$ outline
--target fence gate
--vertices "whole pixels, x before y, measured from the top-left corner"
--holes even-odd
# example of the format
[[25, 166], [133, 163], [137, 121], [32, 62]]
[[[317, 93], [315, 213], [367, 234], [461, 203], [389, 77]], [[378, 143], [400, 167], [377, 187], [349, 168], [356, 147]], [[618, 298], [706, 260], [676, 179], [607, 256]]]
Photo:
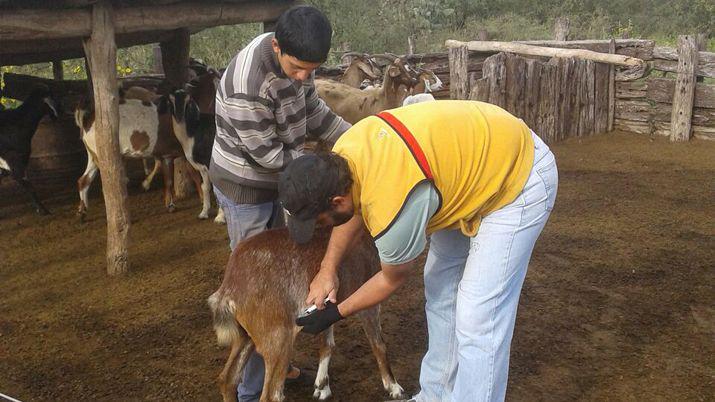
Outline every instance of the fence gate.
[[487, 58], [484, 64], [482, 78], [476, 81], [469, 98], [491, 103], [502, 107], [523, 120], [545, 141], [549, 143], [576, 136], [580, 137], [605, 132], [608, 128], [609, 94], [609, 65], [586, 60], [571, 58], [553, 58], [547, 62], [505, 53], [500, 53]]

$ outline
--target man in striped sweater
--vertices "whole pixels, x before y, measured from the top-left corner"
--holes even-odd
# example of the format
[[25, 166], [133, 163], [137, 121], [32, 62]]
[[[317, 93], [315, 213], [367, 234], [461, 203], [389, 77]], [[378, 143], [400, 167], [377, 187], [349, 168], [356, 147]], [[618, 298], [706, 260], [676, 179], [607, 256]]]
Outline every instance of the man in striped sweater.
[[[329, 21], [318, 9], [308, 6], [297, 6], [286, 11], [277, 20], [275, 33], [262, 34], [249, 43], [229, 64], [221, 80], [216, 97], [216, 136], [213, 148], [209, 174], [218, 201], [225, 213], [231, 250], [243, 239], [272, 227], [283, 226], [282, 210], [277, 201], [277, 186], [279, 174], [288, 163], [303, 154], [306, 137], [334, 143], [351, 125], [332, 112], [318, 96], [313, 82], [315, 69], [326, 60], [330, 46], [332, 31]], [[239, 401], [257, 401], [262, 391], [264, 372], [263, 359], [255, 352], [247, 363], [238, 392]], [[290, 368], [288, 379], [301, 375], [298, 368]]]

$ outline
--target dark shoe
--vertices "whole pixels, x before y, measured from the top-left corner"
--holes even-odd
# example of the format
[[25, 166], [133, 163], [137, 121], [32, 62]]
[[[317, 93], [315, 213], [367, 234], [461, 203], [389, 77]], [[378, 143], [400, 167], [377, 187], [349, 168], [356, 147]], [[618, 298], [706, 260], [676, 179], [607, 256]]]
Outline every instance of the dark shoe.
[[286, 378], [285, 385], [302, 385], [313, 386], [316, 380], [317, 372], [311, 369], [303, 368], [297, 368], [301, 371], [298, 376], [294, 378]]

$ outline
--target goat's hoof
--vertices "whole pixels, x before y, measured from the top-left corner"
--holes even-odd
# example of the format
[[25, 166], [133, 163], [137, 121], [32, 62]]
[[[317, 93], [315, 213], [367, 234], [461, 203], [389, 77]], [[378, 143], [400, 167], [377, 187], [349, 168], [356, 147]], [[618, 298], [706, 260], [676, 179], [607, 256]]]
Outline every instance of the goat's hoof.
[[404, 394], [404, 390], [403, 389], [397, 382], [390, 384], [386, 389], [392, 399], [402, 399]]
[[79, 219], [80, 223], [85, 223], [86, 217], [86, 212], [80, 211], [77, 214], [77, 215]]
[[172, 203], [167, 206], [167, 209], [169, 213], [172, 213], [176, 211], [176, 208], [174, 204]]
[[149, 182], [142, 182], [142, 189], [143, 187], [144, 191], [148, 191], [150, 189], [151, 183]]
[[220, 224], [226, 224], [225, 218], [222, 216], [217, 216], [214, 220], [215, 223]]
[[202, 220], [207, 219], [208, 219], [208, 212], [202, 212], [198, 215], [198, 219]]
[[322, 389], [315, 388], [313, 395], [313, 398], [321, 401], [326, 400], [332, 396], [332, 393], [329, 385], [326, 384]]

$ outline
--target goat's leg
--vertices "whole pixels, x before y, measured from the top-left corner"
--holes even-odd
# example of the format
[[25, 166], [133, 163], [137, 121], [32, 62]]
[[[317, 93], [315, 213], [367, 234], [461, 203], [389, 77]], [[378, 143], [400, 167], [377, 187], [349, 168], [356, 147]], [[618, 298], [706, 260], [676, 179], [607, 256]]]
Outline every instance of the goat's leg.
[[[148, 191], [155, 176], [161, 166], [161, 160], [158, 158], [154, 158], [154, 166], [152, 170], [148, 172], [146, 177], [142, 183], [142, 186], [145, 191]], [[146, 158], [142, 158], [145, 164], [145, 172], [147, 171], [146, 164]]]
[[194, 161], [193, 158], [187, 158], [187, 159], [192, 166], [196, 169], [201, 178], [200, 192], [197, 185], [197, 190], [201, 196], [202, 202], [202, 209], [198, 217], [200, 219], [207, 219], [211, 203], [210, 193], [211, 185], [209, 177], [208, 170], [207, 166], [202, 165]]
[[320, 334], [318, 340], [320, 345], [319, 354], [319, 364], [314, 387], [313, 398], [323, 401], [329, 398], [332, 394], [329, 383], [329, 377], [328, 373], [330, 358], [331, 360], [332, 350], [335, 345], [332, 325], [330, 328]]
[[219, 386], [224, 402], [236, 402], [237, 398], [237, 392], [236, 392], [240, 374], [243, 370], [248, 359], [254, 348], [253, 343], [244, 331], [240, 329], [238, 338], [233, 340], [230, 353], [223, 370], [220, 374], [218, 380]]
[[175, 207], [173, 193], [173, 181], [174, 161], [172, 157], [165, 157], [163, 160], [162, 167], [164, 183], [164, 200], [165, 206], [170, 213], [175, 211]]
[[218, 209], [217, 214], [214, 220], [215, 223], [224, 224], [226, 223], [225, 216], [223, 209], [219, 206], [218, 205]]
[[359, 313], [363, 328], [370, 344], [377, 362], [384, 388], [388, 393], [392, 399], [398, 399], [402, 398], [404, 390], [396, 381], [393, 374], [387, 357], [386, 346], [382, 338], [381, 332], [381, 328], [379, 320], [379, 305]]
[[264, 385], [260, 400], [260, 402], [280, 402], [284, 401], [283, 388], [289, 365], [290, 355], [293, 350], [294, 335], [290, 329], [282, 329], [279, 331], [275, 331], [270, 334], [267, 339], [262, 339], [260, 347], [258, 349], [264, 359], [265, 365], [265, 372]]
[[151, 171], [149, 168], [147, 158], [142, 158], [143, 169], [145, 174], [145, 176], [147, 176], [149, 175]]
[[92, 156], [88, 151], [88, 159], [85, 171], [81, 177], [79, 178], [77, 183], [80, 200], [77, 213], [81, 221], [84, 221], [88, 207], [88, 194], [91, 184], [95, 178], [98, 171], [98, 167], [92, 157]]
[[13, 171], [13, 177], [24, 190], [30, 197], [35, 210], [39, 214], [44, 215], [48, 215], [49, 211], [43, 206], [38, 197], [32, 185], [26, 177], [20, 177], [16, 176]]

